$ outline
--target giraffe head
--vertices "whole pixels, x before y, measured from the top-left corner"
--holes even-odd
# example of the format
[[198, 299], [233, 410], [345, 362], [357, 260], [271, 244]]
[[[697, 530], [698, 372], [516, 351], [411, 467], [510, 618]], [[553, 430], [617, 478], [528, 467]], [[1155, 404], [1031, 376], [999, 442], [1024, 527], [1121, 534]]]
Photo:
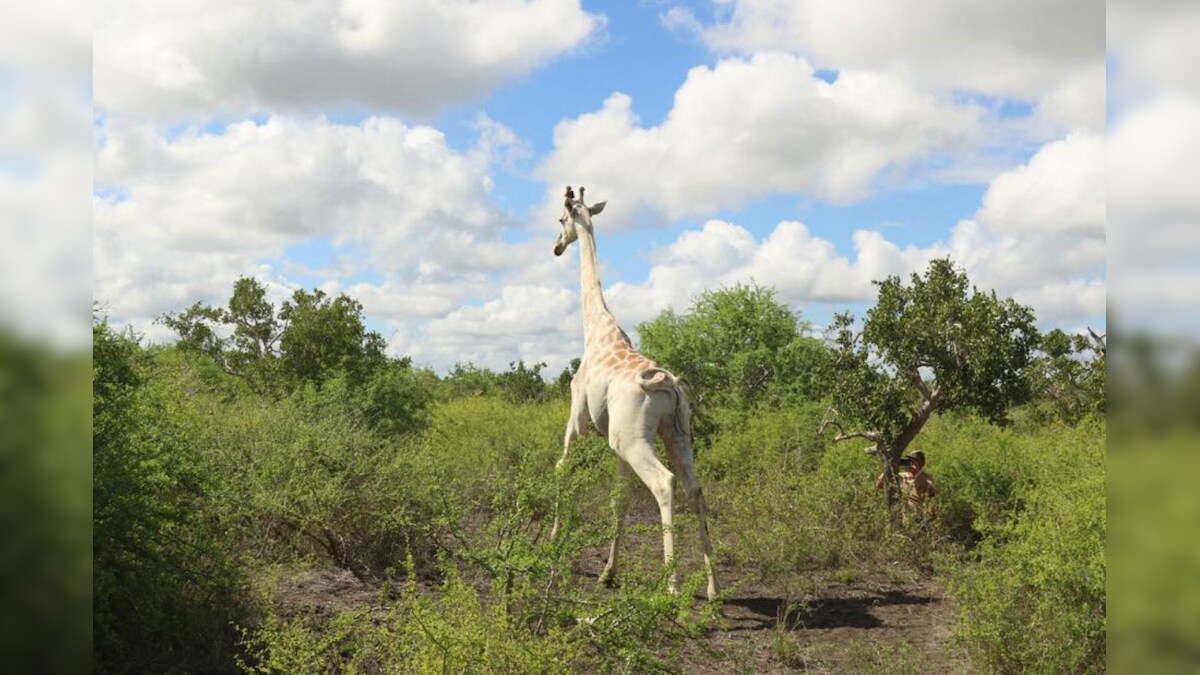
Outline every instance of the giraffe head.
[[554, 248], [554, 254], [559, 257], [570, 244], [578, 239], [580, 228], [584, 228], [590, 233], [592, 229], [591, 216], [602, 212], [607, 202], [601, 202], [588, 207], [584, 202], [584, 188], [580, 186], [577, 200], [574, 191], [568, 186], [566, 190], [563, 213], [559, 219], [561, 230]]

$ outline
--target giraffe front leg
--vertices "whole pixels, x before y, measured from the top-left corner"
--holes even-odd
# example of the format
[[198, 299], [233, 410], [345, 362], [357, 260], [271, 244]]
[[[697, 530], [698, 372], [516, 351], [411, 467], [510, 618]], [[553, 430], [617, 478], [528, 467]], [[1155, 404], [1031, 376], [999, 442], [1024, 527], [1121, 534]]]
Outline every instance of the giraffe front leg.
[[605, 566], [599, 578], [601, 584], [612, 587], [616, 582], [619, 548], [628, 506], [628, 484], [632, 469], [623, 459], [618, 459], [618, 476], [611, 502], [615, 521], [614, 536], [611, 543], [609, 556]]
[[[556, 492], [561, 489], [561, 473], [564, 469], [571, 443], [585, 430], [587, 412], [586, 408], [582, 403], [582, 399], [573, 400], [571, 417], [568, 421], [564, 437], [564, 449], [562, 455], [556, 464], [555, 469]], [[556, 538], [560, 523], [560, 495], [556, 494], [554, 508], [554, 519], [550, 533], [550, 540]]]

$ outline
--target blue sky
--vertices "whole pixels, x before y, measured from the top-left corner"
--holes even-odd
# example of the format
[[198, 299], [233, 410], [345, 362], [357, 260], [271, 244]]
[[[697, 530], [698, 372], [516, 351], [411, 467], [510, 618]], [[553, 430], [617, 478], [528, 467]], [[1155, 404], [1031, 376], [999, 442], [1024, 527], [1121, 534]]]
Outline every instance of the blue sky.
[[157, 341], [171, 338], [151, 317], [199, 301], [221, 303], [240, 274], [260, 277], [278, 300], [303, 286], [348, 293], [362, 300], [371, 324], [391, 340], [391, 350], [440, 369], [466, 360], [498, 368], [517, 358], [559, 366], [581, 349], [576, 253], [554, 260], [555, 205], [564, 184], [586, 184], [590, 199], [610, 201], [597, 229], [606, 292], [617, 319], [630, 329], [669, 306], [681, 310], [704, 289], [753, 280], [776, 288], [780, 299], [818, 325], [840, 309], [870, 306], [873, 278], [920, 271], [931, 258], [949, 254], [978, 284], [1032, 305], [1045, 327], [1103, 326], [1106, 287], [1102, 150], [1105, 100], [1104, 20], [1090, 3], [924, 6], [919, 14], [903, 2], [866, 5], [830, 16], [824, 3], [739, 0], [732, 2], [409, 2], [377, 4], [314, 0], [303, 12], [288, 3], [236, 3], [212, 8], [204, 31], [182, 9], [111, 2], [97, 16], [95, 60], [95, 293], [114, 315]]

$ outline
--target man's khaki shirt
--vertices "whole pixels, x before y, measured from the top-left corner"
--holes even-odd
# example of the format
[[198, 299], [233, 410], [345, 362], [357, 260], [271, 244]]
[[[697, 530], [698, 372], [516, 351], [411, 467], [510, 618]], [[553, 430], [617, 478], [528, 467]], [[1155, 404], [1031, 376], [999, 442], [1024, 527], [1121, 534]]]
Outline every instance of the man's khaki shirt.
[[906, 497], [906, 505], [912, 509], [918, 509], [923, 506], [926, 500], [936, 494], [933, 478], [924, 470], [915, 475], [906, 470], [901, 470], [898, 475], [902, 492]]

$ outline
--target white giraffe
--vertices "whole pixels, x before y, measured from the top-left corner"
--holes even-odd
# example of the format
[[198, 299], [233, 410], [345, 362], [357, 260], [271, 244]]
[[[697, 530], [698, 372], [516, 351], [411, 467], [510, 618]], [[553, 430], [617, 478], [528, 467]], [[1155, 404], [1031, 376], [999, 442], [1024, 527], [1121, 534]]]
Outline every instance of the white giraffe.
[[[619, 486], [613, 498], [616, 526], [609, 557], [599, 580], [611, 584], [616, 577], [619, 545], [628, 503], [624, 487], [630, 472], [636, 474], [657, 499], [662, 522], [664, 560], [669, 566], [673, 557], [673, 474], [655, 457], [654, 436], [661, 438], [697, 515], [707, 577], [707, 595], [710, 600], [718, 593], [711, 560], [712, 550], [707, 530], [705, 501], [695, 474], [690, 429], [690, 411], [683, 386], [675, 376], [638, 353], [607, 307], [601, 290], [592, 217], [604, 209], [606, 201], [588, 207], [584, 202], [584, 188], [580, 187], [578, 200], [568, 186], [561, 223], [561, 231], [554, 248], [555, 256], [561, 255], [570, 243], [580, 241], [580, 267], [584, 333], [584, 355], [571, 383], [571, 412], [566, 428], [563, 457], [557, 464], [561, 468], [574, 439], [592, 429], [604, 436], [619, 459]], [[673, 593], [676, 589], [676, 574], [672, 570], [669, 587]]]

